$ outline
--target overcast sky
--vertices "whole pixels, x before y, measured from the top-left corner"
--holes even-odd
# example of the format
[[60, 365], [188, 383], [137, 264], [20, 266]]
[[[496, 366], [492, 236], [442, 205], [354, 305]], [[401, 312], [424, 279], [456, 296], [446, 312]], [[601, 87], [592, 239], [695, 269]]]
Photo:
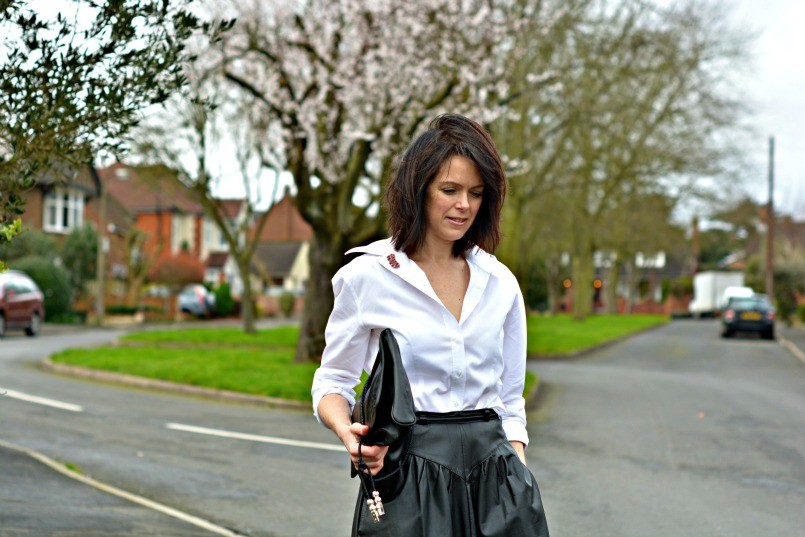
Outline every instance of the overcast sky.
[[805, 219], [805, 58], [805, 0], [732, 0], [735, 7], [735, 21], [760, 32], [751, 50], [754, 56], [754, 68], [745, 81], [747, 92], [754, 102], [755, 113], [751, 120], [757, 129], [747, 156], [752, 163], [752, 168], [748, 170], [745, 186], [755, 198], [763, 202], [767, 201], [768, 154], [768, 138], [773, 135], [775, 139], [775, 206], [778, 211], [796, 215], [799, 220]]

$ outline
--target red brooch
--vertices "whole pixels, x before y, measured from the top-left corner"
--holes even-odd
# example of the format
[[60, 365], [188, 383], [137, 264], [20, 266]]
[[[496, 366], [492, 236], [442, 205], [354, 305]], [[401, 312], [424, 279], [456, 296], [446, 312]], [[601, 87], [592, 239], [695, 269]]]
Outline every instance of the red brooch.
[[394, 254], [388, 254], [387, 259], [392, 268], [396, 268], [395, 269], [400, 267], [400, 265], [397, 261]]

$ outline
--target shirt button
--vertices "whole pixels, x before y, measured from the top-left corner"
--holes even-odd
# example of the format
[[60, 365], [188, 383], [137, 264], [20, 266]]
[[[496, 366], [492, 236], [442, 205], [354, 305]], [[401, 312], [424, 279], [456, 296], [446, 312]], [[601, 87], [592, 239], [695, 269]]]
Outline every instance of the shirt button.
[[453, 401], [452, 405], [454, 409], [459, 407], [459, 403], [457, 401]]
[[462, 371], [460, 370], [456, 372], [456, 376], [459, 377], [463, 376], [462, 375]]

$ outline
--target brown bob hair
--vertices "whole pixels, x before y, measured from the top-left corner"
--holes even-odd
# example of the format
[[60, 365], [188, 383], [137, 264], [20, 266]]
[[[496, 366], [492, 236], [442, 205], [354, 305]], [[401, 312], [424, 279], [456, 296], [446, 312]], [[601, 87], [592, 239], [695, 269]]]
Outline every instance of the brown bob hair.
[[507, 189], [505, 175], [499, 154], [490, 136], [480, 124], [464, 116], [456, 114], [442, 114], [431, 120], [427, 131], [414, 140], [402, 156], [397, 170], [387, 186], [384, 196], [384, 201], [388, 216], [388, 226], [394, 248], [411, 255], [420, 249], [424, 243], [427, 224], [426, 212], [427, 192], [429, 185], [438, 175], [444, 163], [454, 156], [462, 156], [474, 162], [480, 173], [484, 185], [481, 206], [471, 227], [461, 239], [455, 241], [452, 254], [457, 257], [476, 245], [489, 252], [494, 252], [500, 240], [500, 216]]

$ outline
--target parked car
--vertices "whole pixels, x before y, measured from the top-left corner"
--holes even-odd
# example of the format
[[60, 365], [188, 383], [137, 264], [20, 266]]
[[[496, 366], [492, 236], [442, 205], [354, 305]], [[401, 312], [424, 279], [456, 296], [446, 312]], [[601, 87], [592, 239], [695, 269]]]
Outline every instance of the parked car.
[[44, 295], [34, 281], [23, 272], [10, 270], [0, 274], [0, 337], [4, 336], [8, 329], [24, 329], [27, 336], [35, 336], [40, 332], [44, 314]]
[[185, 287], [178, 296], [178, 306], [180, 311], [186, 313], [199, 317], [211, 317], [215, 311], [215, 295], [202, 284], [190, 284]]
[[774, 339], [774, 330], [775, 314], [773, 306], [767, 296], [756, 294], [749, 297], [734, 297], [729, 300], [722, 317], [722, 337], [727, 338], [738, 332], [759, 332], [764, 339]]

